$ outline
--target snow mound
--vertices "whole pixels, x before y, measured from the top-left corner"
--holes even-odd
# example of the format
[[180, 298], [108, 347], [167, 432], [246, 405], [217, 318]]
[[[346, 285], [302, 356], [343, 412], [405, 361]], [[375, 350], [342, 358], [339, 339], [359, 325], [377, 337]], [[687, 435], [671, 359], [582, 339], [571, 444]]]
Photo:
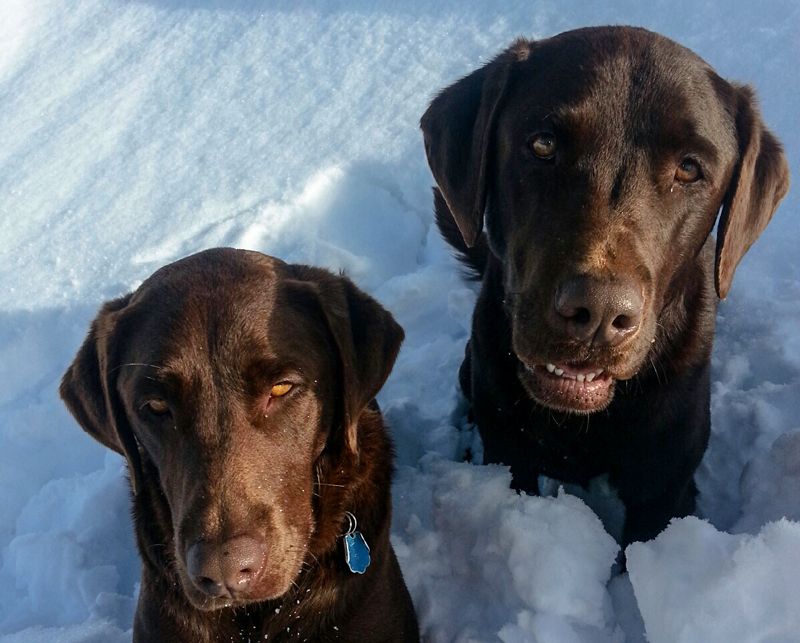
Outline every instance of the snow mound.
[[[0, 628], [12, 632], [30, 625], [60, 626], [91, 619], [109, 620], [130, 627], [135, 603], [132, 596], [139, 579], [139, 562], [135, 552], [129, 512], [130, 501], [128, 483], [122, 475], [122, 458], [109, 452], [103, 469], [81, 476], [48, 481], [23, 509], [16, 522], [14, 535], [3, 554], [3, 563], [0, 572]], [[19, 596], [26, 596], [25, 610], [15, 603]]]
[[707, 522], [691, 517], [675, 521], [652, 542], [631, 544], [626, 550], [629, 574], [650, 643], [749, 643], [790, 643], [798, 640], [800, 629], [800, 594], [797, 590], [797, 579], [800, 568], [800, 524], [783, 519], [766, 525], [757, 536], [728, 534], [718, 531]]
[[414, 598], [423, 633], [432, 641], [486, 641], [499, 639], [508, 643], [528, 641], [616, 641], [611, 601], [606, 586], [619, 548], [595, 515], [582, 501], [563, 492], [553, 499], [520, 495], [509, 489], [510, 473], [506, 467], [473, 465], [442, 460], [437, 456], [426, 456], [420, 463], [421, 472], [402, 467], [394, 488], [394, 526], [393, 541], [409, 588]]
[[781, 435], [777, 438], [768, 452], [758, 455], [746, 468], [742, 481], [742, 491], [744, 498], [742, 517], [733, 528], [733, 532], [742, 532], [755, 533], [765, 523], [783, 518], [800, 521], [800, 430]]
[[132, 630], [123, 631], [111, 623], [104, 621], [95, 621], [82, 625], [66, 627], [33, 627], [18, 633], [4, 636], [0, 636], [0, 643], [130, 643], [132, 635]]

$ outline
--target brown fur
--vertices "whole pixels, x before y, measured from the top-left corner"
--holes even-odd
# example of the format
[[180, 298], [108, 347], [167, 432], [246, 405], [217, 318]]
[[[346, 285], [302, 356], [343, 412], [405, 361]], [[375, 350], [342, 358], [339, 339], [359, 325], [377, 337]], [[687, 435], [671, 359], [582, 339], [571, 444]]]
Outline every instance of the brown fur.
[[[345, 279], [319, 269], [295, 266], [252, 252], [218, 249], [197, 254], [160, 269], [134, 293], [104, 305], [61, 385], [61, 396], [82, 427], [99, 441], [128, 458], [134, 501], [134, 521], [143, 564], [141, 589], [134, 627], [135, 642], [202, 642], [264, 640], [353, 641], [418, 641], [414, 610], [389, 540], [392, 447], [373, 398], [388, 376], [404, 334], [387, 311]], [[208, 594], [199, 582], [188, 552], [213, 568], [242, 537], [266, 555], [246, 585], [232, 587], [227, 594]], [[344, 512], [352, 512], [371, 549], [372, 563], [364, 575], [353, 574], [345, 565], [342, 538], [349, 525]], [[154, 415], [145, 402], [155, 398], [169, 402], [169, 414]], [[294, 387], [284, 397], [269, 397], [272, 385], [290, 380]]]
[[[717, 297], [727, 296], [737, 264], [768, 223], [788, 187], [788, 168], [779, 143], [761, 122], [751, 89], [726, 82], [694, 53], [659, 35], [627, 26], [574, 30], [543, 41], [518, 41], [492, 61], [439, 93], [421, 120], [426, 152], [437, 186], [436, 215], [441, 233], [483, 282], [460, 379], [485, 445], [485, 461], [510, 464], [517, 488], [536, 492], [539, 474], [582, 483], [597, 475], [608, 474], [628, 509], [622, 543], [654, 537], [672, 517], [688, 514], [695, 508], [693, 474], [706, 447], [709, 431], [709, 367]], [[602, 385], [571, 387], [544, 369], [550, 363], [588, 372], [603, 368]], [[558, 150], [549, 159], [534, 155], [530, 144], [542, 133], [555, 138]], [[698, 181], [679, 182], [678, 170], [687, 159], [701, 167]], [[721, 208], [717, 244], [710, 235]]]

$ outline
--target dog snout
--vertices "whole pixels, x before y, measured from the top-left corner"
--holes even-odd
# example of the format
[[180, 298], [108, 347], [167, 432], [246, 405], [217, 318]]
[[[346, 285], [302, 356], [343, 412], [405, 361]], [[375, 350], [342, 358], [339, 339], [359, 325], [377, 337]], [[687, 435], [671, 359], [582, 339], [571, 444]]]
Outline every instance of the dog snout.
[[243, 535], [218, 543], [212, 543], [204, 541], [196, 541], [187, 549], [186, 562], [188, 574], [196, 588], [208, 596], [214, 598], [221, 598], [245, 595], [264, 569], [266, 561], [266, 546], [264, 542], [247, 535]]
[[567, 278], [557, 287], [553, 303], [555, 324], [571, 339], [600, 346], [616, 346], [629, 337], [635, 335], [641, 324], [644, 307], [644, 299], [640, 288], [632, 281], [616, 280], [610, 282], [584, 275]]

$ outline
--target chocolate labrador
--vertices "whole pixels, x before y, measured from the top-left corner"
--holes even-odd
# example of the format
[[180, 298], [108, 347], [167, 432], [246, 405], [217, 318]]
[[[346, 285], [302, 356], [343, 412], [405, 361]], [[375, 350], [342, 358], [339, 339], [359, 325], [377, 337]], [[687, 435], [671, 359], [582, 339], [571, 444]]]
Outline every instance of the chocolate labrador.
[[[482, 282], [460, 379], [484, 443], [485, 461], [510, 464], [516, 488], [536, 493], [539, 474], [582, 484], [606, 474], [626, 507], [622, 544], [653, 538], [671, 518], [693, 512], [696, 492], [693, 476], [710, 437], [709, 368], [717, 300], [728, 293], [736, 266], [769, 221], [788, 188], [788, 168], [778, 140], [763, 126], [751, 88], [726, 82], [694, 53], [662, 36], [634, 27], [583, 28], [540, 41], [519, 40], [489, 63], [439, 93], [421, 120], [427, 156], [436, 183], [435, 208], [440, 231]], [[716, 243], [711, 233], [720, 212]]]
[[320, 269], [289, 264], [254, 252], [214, 248], [161, 268], [133, 293], [105, 304], [62, 382], [60, 395], [81, 426], [97, 440], [127, 458], [134, 503], [134, 522], [143, 569], [133, 637], [135, 642], [206, 643], [221, 641], [418, 641], [414, 610], [389, 539], [392, 448], [374, 398], [388, 376], [404, 335], [389, 313], [346, 279]]

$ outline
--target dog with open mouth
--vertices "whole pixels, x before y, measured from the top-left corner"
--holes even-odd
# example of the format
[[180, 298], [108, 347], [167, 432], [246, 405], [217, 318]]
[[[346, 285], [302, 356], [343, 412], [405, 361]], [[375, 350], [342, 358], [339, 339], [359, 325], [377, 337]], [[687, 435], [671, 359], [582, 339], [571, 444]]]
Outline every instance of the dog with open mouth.
[[415, 613], [390, 541], [392, 447], [374, 398], [390, 373], [404, 334], [389, 313], [345, 278], [321, 269], [286, 263], [256, 252], [216, 248], [196, 254], [159, 269], [134, 292], [104, 305], [61, 384], [61, 396], [80, 425], [98, 441], [127, 458], [134, 503], [134, 522], [143, 568], [133, 639], [137, 643], [202, 643], [260, 641], [418, 642]]
[[[421, 119], [427, 158], [437, 185], [434, 194], [437, 223], [443, 235], [482, 284], [459, 380], [484, 443], [484, 460], [510, 465], [516, 488], [536, 493], [540, 475], [585, 485], [595, 476], [606, 475], [627, 509], [620, 544], [653, 538], [672, 518], [694, 511], [696, 489], [693, 476], [707, 445], [710, 427], [709, 369], [717, 301], [728, 293], [737, 263], [765, 228], [788, 188], [789, 172], [779, 141], [763, 126], [751, 88], [722, 80], [699, 56], [665, 37], [634, 27], [599, 27], [574, 30], [542, 41], [519, 40], [492, 61], [439, 93]], [[720, 214], [716, 242], [711, 233]]]

